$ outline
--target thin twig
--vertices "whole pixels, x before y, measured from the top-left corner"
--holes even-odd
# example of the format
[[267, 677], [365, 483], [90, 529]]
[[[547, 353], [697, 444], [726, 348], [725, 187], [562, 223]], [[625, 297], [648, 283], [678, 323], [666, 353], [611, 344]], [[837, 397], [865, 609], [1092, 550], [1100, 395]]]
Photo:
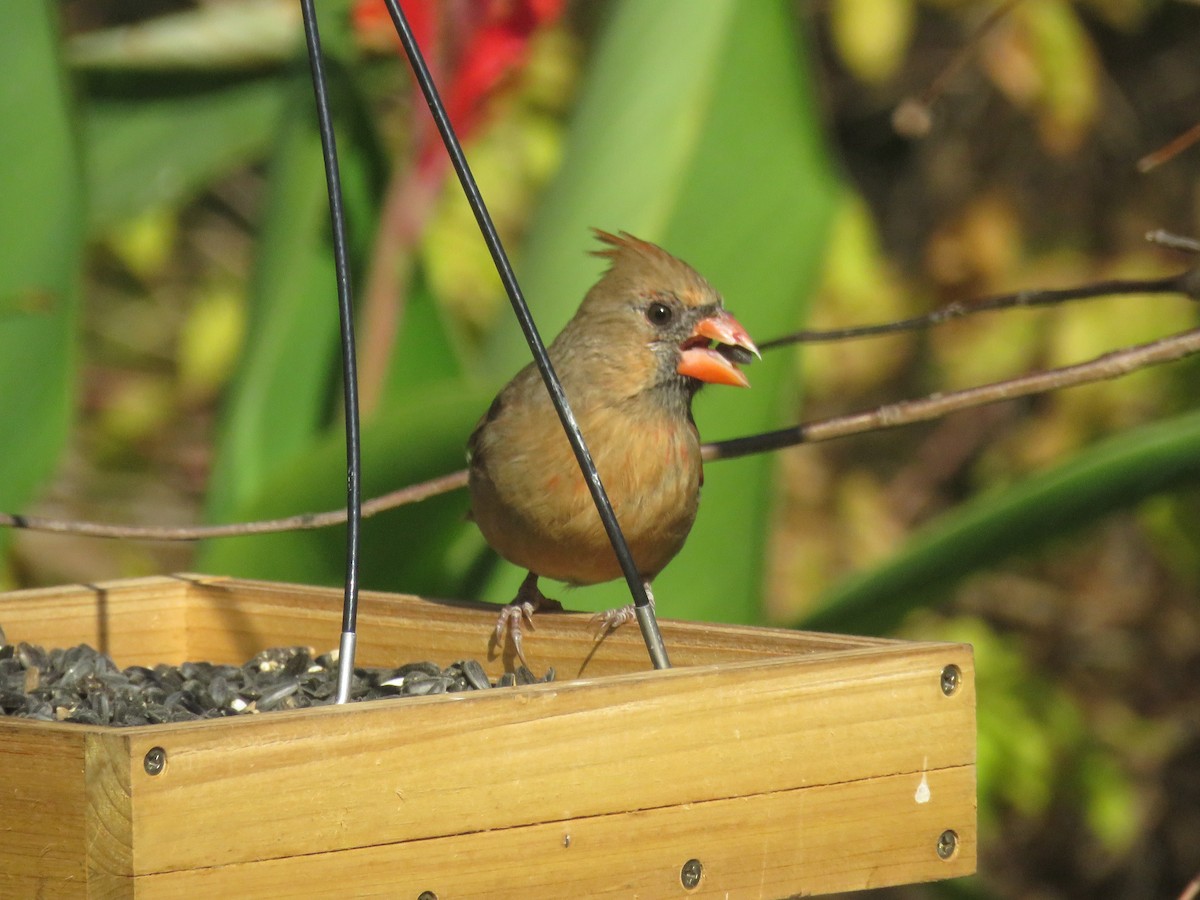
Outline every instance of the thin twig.
[[990, 12], [956, 53], [919, 96], [905, 98], [894, 110], [892, 118], [893, 129], [902, 136], [912, 138], [923, 137], [930, 129], [932, 122], [932, 107], [943, 94], [951, 81], [964, 67], [983, 39], [1021, 0], [1006, 0]]
[[1086, 362], [977, 387], [886, 405], [870, 411], [822, 420], [772, 432], [705, 445], [703, 452], [705, 460], [721, 460], [793, 446], [802, 443], [811, 443], [931, 420], [959, 410], [1088, 383], [1120, 377], [1138, 369], [1175, 361], [1200, 351], [1200, 328], [1151, 342], [1113, 351]]
[[1180, 895], [1178, 900], [1195, 900], [1200, 894], [1200, 874], [1199, 874], [1191, 880]]
[[[189, 541], [300, 530], [310, 530], [340, 525], [346, 523], [346, 509], [337, 509], [326, 512], [302, 514], [275, 519], [207, 526], [176, 527], [115, 525], [0, 513], [0, 527], [6, 526], [20, 529], [103, 538], [172, 541]], [[367, 518], [388, 510], [420, 501], [464, 487], [467, 481], [467, 473], [464, 469], [379, 496], [362, 503], [362, 518]]]
[[760, 343], [759, 350], [765, 350], [792, 343], [817, 343], [877, 336], [930, 327], [949, 321], [980, 313], [1018, 307], [1038, 307], [1111, 295], [1181, 293], [1193, 300], [1200, 300], [1200, 268], [1183, 271], [1175, 275], [1148, 279], [1112, 279], [1069, 288], [1020, 291], [951, 304], [923, 315], [891, 322], [829, 330], [803, 330]]
[[[886, 405], [869, 411], [840, 416], [762, 434], [704, 445], [702, 451], [705, 461], [716, 461], [780, 449], [803, 443], [813, 443], [935, 419], [955, 411], [1097, 381], [1117, 378], [1136, 370], [1172, 362], [1200, 352], [1200, 328], [1108, 353], [1089, 361], [964, 390]], [[345, 509], [263, 521], [187, 528], [137, 527], [60, 520], [0, 513], [0, 526], [95, 537], [171, 541], [185, 541], [326, 527], [345, 522]], [[364, 501], [361, 514], [365, 517], [464, 487], [468, 478], [465, 469]]]
[[1144, 174], [1169, 161], [1185, 150], [1200, 142], [1200, 123], [1197, 123], [1156, 150], [1142, 157], [1136, 164], [1137, 171]]
[[1200, 241], [1160, 229], [1149, 231], [1145, 236], [1145, 240], [1166, 248], [1189, 253], [1200, 253]]

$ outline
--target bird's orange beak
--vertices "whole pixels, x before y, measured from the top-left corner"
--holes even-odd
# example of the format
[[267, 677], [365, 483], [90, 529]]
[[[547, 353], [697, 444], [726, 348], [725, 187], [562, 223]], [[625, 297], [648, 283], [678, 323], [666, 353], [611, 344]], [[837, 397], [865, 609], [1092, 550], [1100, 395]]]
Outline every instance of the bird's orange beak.
[[681, 346], [681, 356], [677, 369], [677, 373], [706, 382], [744, 387], [750, 386], [748, 379], [727, 356], [710, 346], [711, 340], [730, 348], [738, 347], [760, 357], [758, 349], [746, 331], [736, 319], [723, 309], [715, 314], [700, 320], [696, 325], [691, 335]]

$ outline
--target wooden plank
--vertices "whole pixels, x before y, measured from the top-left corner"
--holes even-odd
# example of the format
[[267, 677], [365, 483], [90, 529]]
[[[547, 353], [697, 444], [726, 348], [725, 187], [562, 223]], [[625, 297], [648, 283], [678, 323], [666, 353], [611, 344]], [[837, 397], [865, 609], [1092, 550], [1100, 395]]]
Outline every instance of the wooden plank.
[[131, 777], [132, 763], [128, 736], [112, 729], [94, 729], [88, 734], [86, 744], [86, 843], [84, 848], [91, 896], [110, 898], [132, 897], [130, 876], [133, 856]]
[[[499, 829], [974, 764], [974, 697], [970, 648], [962, 645], [896, 645], [890, 647], [748, 664], [692, 668], [465, 695], [448, 695], [202, 723], [127, 729], [132, 760], [159, 744], [169, 754], [166, 772], [154, 778], [133, 767], [133, 872], [147, 874], [445, 836], [456, 831]], [[941, 669], [950, 662], [961, 667], [964, 686], [949, 698], [939, 688]]]
[[0, 717], [0, 897], [77, 896], [85, 877], [84, 860], [80, 851], [84, 841], [84, 735], [67, 727], [40, 729], [14, 727], [14, 723]]
[[[311, 645], [320, 652], [334, 648], [340, 631], [341, 590], [194, 576], [197, 590], [189, 600], [189, 630], [194, 647], [208, 660], [240, 663], [267, 645]], [[513, 658], [502, 658], [488, 645], [498, 608], [491, 604], [429, 600], [403, 595], [363, 592], [360, 598], [358, 660], [361, 665], [386, 666], [427, 659], [444, 666], [467, 656], [482, 661], [493, 677], [512, 667]], [[785, 629], [753, 628], [662, 620], [662, 629], [674, 666], [704, 665], [898, 644], [890, 640], [814, 634]], [[535, 629], [528, 633], [525, 644], [527, 655], [539, 672], [555, 666], [559, 678], [597, 677], [649, 669], [648, 657], [638, 629], [630, 626], [596, 644], [589, 628], [590, 613], [538, 614]]]
[[0, 624], [11, 642], [24, 641], [50, 648], [74, 646], [83, 643], [110, 654], [121, 667], [145, 661], [176, 663], [184, 661], [187, 645], [185, 610], [187, 594], [193, 589], [188, 581], [173, 577], [155, 577], [91, 585], [73, 585], [0, 594]]
[[[259, 883], [321, 894], [342, 887], [352, 866], [356, 893], [371, 892], [376, 868], [380, 894], [491, 892], [502, 875], [516, 897], [602, 893], [679, 896], [679, 853], [703, 854], [706, 877], [698, 889], [766, 896], [844, 889], [964, 874], [974, 867], [974, 692], [970, 648], [666, 621], [663, 628], [677, 669], [651, 673], [636, 628], [594, 646], [583, 614], [541, 616], [526, 645], [537, 666], [554, 665], [570, 681], [513, 690], [403, 700], [175, 725], [120, 730], [0, 719], [0, 830], [0, 887], [0, 896], [200, 896]], [[240, 663], [263, 647], [302, 644], [326, 650], [338, 631], [341, 591], [196, 576], [180, 576], [12, 594], [0, 599], [0, 621], [13, 639], [67, 647], [85, 640], [111, 652], [121, 665], [195, 659]], [[496, 607], [363, 594], [359, 662], [370, 666], [479, 657], [494, 676], [512, 662], [486, 653]], [[922, 776], [936, 798], [954, 797], [961, 847], [949, 863], [929, 856], [929, 836], [910, 819], [940, 807], [912, 799]], [[947, 663], [960, 666], [963, 687], [948, 699], [940, 692], [940, 673]], [[167, 749], [167, 770], [150, 777], [141, 760], [153, 745]], [[870, 792], [886, 784], [907, 784], [907, 806]], [[908, 815], [894, 842], [880, 823]], [[946, 788], [953, 773], [964, 773], [960, 791]], [[646, 835], [631, 849], [630, 834]]]
[[[415, 897], [428, 890], [442, 900], [460, 897], [519, 898], [538, 897], [776, 897], [820, 894], [955, 877], [975, 871], [975, 774], [973, 765], [706, 802], [335, 852], [137, 877], [137, 897], [158, 900], [227, 896], [325, 897], [345, 894], [348, 874], [352, 872], [354, 896]], [[691, 858], [701, 861], [703, 875], [696, 889], [685, 892], [680, 882], [681, 867]], [[948, 828], [958, 833], [958, 850], [946, 861], [936, 853], [937, 838]], [[263, 828], [272, 828], [271, 811], [264, 811]]]
[[[266, 647], [300, 645], [322, 652], [335, 648], [340, 633], [341, 590], [195, 575], [180, 575], [14, 592], [0, 596], [0, 622], [12, 641], [26, 641], [50, 648], [86, 643], [112, 655], [119, 666], [191, 660], [241, 664]], [[502, 657], [488, 643], [499, 607], [492, 604], [430, 600], [404, 595], [363, 592], [360, 600], [358, 660], [361, 665], [386, 666], [430, 658], [443, 666], [468, 656], [482, 661], [493, 677], [514, 666], [512, 656]], [[692, 623], [663, 619], [662, 630], [676, 666], [701, 665], [897, 644], [889, 640], [804, 633], [790, 630]], [[588, 613], [540, 614], [526, 638], [527, 655], [539, 671], [554, 665], [560, 678], [593, 677], [648, 669], [647, 655], [638, 630], [630, 625], [597, 644], [592, 638]]]

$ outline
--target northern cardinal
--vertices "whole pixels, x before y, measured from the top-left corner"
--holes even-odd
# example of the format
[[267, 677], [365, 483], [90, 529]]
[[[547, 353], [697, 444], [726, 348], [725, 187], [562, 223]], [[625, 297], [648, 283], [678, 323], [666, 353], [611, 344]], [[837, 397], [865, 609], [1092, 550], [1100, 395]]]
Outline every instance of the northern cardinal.
[[[759, 353], [743, 327], [724, 309], [720, 295], [694, 269], [657, 246], [622, 232], [619, 236], [595, 230], [605, 247], [594, 254], [611, 259], [611, 267], [586, 295], [578, 311], [549, 347], [549, 353], [646, 586], [682, 548], [696, 516], [703, 477], [699, 437], [691, 412], [692, 399], [704, 381], [745, 387], [750, 383], [734, 363]], [[539, 608], [562, 608], [538, 589], [539, 576], [580, 586], [616, 579], [623, 574], [537, 368], [531, 363], [519, 372], [498, 395], [469, 438], [468, 450], [471, 515], [489, 544], [505, 559], [530, 571], [514, 600], [502, 610], [493, 638], [502, 645], [506, 631], [523, 663], [521, 628]], [[599, 636], [633, 618], [632, 605], [600, 614], [595, 620]]]

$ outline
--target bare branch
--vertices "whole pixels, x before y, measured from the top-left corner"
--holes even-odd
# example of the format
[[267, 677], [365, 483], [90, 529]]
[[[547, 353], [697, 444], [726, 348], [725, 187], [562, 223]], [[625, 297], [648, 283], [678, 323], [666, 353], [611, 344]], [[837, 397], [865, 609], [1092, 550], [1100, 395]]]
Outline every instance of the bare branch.
[[[325, 512], [302, 514], [276, 519], [208, 526], [176, 527], [114, 525], [0, 513], [0, 527], [6, 526], [20, 529], [103, 538], [166, 541], [186, 541], [323, 528], [346, 523], [346, 510], [342, 508]], [[466, 469], [393, 491], [362, 503], [363, 518], [464, 487], [467, 481]]]
[[1142, 157], [1136, 164], [1137, 171], [1144, 174], [1169, 161], [1185, 150], [1200, 142], [1200, 123], [1197, 123], [1156, 150]]
[[893, 110], [892, 125], [897, 134], [909, 138], [923, 138], [932, 126], [932, 108], [945, 92], [949, 84], [965, 66], [986, 35], [1016, 7], [1020, 0], [1005, 0], [990, 12], [962, 46], [920, 95], [906, 98]]
[[[953, 303], [924, 315], [891, 322], [829, 330], [804, 330], [759, 343], [759, 350], [766, 350], [790, 343], [813, 343], [873, 337], [930, 327], [974, 314], [1018, 307], [1041, 307], [1073, 301], [1116, 295], [1141, 294], [1170, 294], [1181, 293], [1193, 300], [1200, 300], [1200, 269], [1190, 269], [1174, 275], [1148, 279], [1112, 279], [1069, 288], [1019, 291], [958, 303]], [[1164, 241], [1169, 238], [1163, 233], [1154, 233]]]
[[[812, 443], [935, 419], [955, 411], [1097, 381], [1113, 379], [1142, 368], [1169, 363], [1200, 352], [1200, 328], [1148, 343], [1114, 351], [1086, 362], [964, 390], [891, 404], [867, 411], [799, 425], [777, 431], [703, 445], [703, 459], [715, 461], [781, 449], [803, 443]], [[185, 541], [327, 527], [345, 522], [345, 509], [262, 521], [186, 528], [140, 527], [60, 520], [0, 513], [0, 525], [22, 529], [96, 537], [166, 541]], [[363, 503], [362, 514], [367, 517], [466, 486], [467, 470], [461, 470], [374, 498]]]
[[1177, 900], [1195, 900], [1200, 894], [1200, 874], [1198, 874], [1187, 884]]
[[1148, 232], [1144, 238], [1149, 242], [1172, 249], [1189, 253], [1200, 253], [1200, 241], [1163, 230], [1159, 229]]
[[871, 411], [837, 417], [767, 433], [705, 445], [705, 460], [720, 460], [779, 449], [803, 443], [811, 443], [930, 420], [955, 411], [1091, 382], [1113, 379], [1138, 369], [1175, 361], [1200, 351], [1200, 328], [1151, 342], [1111, 352], [1086, 362], [977, 387], [883, 406]]

